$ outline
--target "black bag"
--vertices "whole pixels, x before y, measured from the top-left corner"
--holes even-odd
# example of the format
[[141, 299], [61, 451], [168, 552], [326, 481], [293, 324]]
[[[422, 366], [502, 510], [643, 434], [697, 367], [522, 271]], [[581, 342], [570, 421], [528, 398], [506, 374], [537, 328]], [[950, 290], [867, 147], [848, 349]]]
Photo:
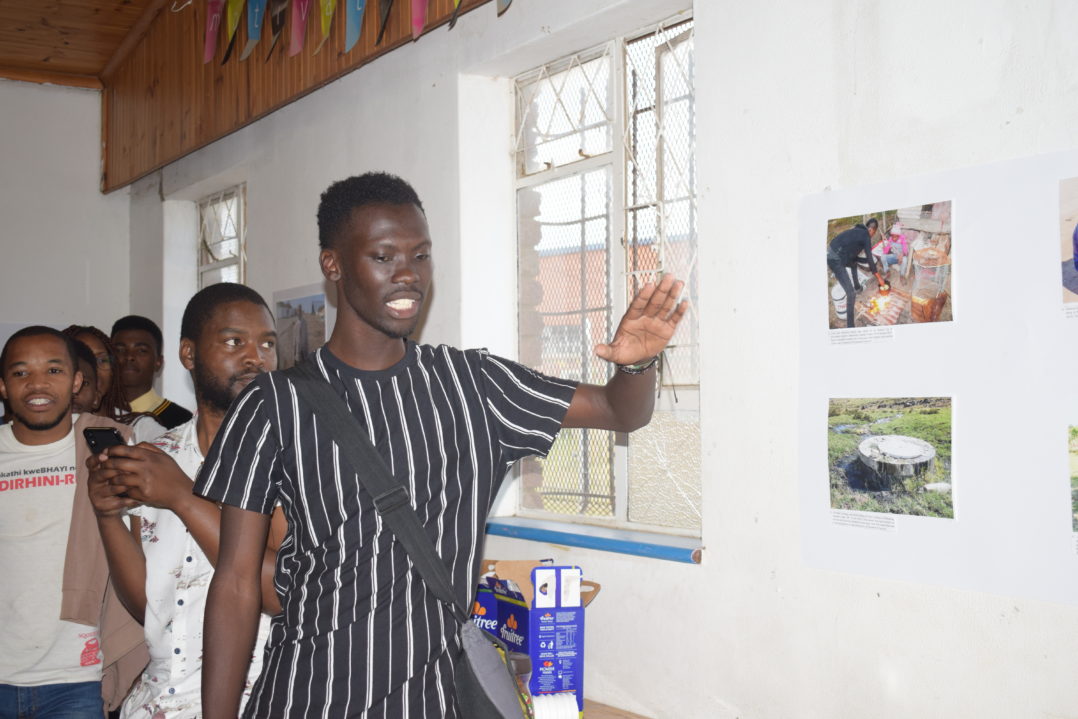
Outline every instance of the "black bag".
[[465, 609], [455, 600], [448, 571], [425, 532], [411, 504], [407, 489], [395, 480], [363, 429], [329, 385], [313, 362], [305, 361], [283, 371], [296, 388], [298, 396], [306, 398], [315, 415], [329, 431], [344, 458], [352, 467], [363, 486], [373, 498], [376, 509], [385, 524], [403, 546], [429, 590], [449, 608], [458, 625], [457, 634], [463, 650], [455, 665], [455, 686], [458, 707], [462, 716], [468, 719], [522, 719], [526, 711], [512, 670], [506, 645], [474, 624]]

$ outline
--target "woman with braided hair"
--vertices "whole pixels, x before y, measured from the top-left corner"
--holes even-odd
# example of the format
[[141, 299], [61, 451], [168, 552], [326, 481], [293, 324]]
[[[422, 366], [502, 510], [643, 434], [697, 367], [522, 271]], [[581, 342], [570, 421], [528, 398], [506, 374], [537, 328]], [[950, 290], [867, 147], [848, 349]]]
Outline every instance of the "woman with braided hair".
[[112, 381], [116, 355], [110, 337], [95, 326], [83, 326], [72, 324], [61, 332], [67, 336], [87, 346], [95, 356], [99, 405], [92, 411], [97, 415], [112, 418], [122, 423], [132, 425], [136, 441], [148, 441], [155, 438], [164, 432], [164, 428], [149, 415], [142, 413], [133, 413], [120, 385]]

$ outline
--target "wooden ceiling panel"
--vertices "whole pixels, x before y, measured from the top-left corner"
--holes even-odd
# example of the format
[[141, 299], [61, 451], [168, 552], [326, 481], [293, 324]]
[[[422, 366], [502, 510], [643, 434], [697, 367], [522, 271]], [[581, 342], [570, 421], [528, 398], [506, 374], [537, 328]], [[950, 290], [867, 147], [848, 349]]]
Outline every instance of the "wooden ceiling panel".
[[63, 82], [62, 76], [98, 77], [153, 0], [0, 0], [0, 75], [22, 79], [35, 73], [58, 79], [50, 80]]

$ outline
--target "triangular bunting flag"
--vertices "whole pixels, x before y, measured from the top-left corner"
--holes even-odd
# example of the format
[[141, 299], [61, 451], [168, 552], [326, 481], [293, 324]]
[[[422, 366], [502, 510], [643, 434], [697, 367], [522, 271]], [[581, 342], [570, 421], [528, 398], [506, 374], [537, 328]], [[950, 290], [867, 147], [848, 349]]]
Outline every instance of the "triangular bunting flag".
[[258, 43], [261, 35], [262, 28], [267, 2], [267, 0], [249, 0], [248, 7], [247, 34], [247, 41], [240, 58], [241, 61], [246, 60]]
[[361, 33], [366, 0], [347, 0], [346, 13], [346, 37], [345, 52], [351, 51], [358, 41], [360, 37]]
[[455, 25], [460, 11], [461, 5], [461, 0], [454, 0], [454, 9], [449, 22], [449, 29], [452, 29]]
[[512, 0], [497, 0], [497, 13], [499, 16], [505, 12], [508, 9], [512, 2]]
[[428, 4], [427, 0], [412, 0], [411, 5], [412, 12], [411, 19], [412, 34], [413, 40], [417, 39], [421, 34], [426, 24], [427, 10]]
[[320, 14], [321, 40], [314, 54], [318, 54], [329, 39], [331, 30], [333, 17], [336, 5], [336, 0], [319, 0], [320, 8]]
[[270, 48], [265, 59], [268, 61], [277, 45], [282, 34], [286, 22], [287, 14], [288, 0], [271, 0], [269, 10], [272, 38]]
[[380, 0], [380, 22], [378, 35], [376, 41], [376, 45], [381, 43], [385, 33], [393, 3], [393, 0]]
[[228, 44], [225, 54], [222, 60], [222, 65], [226, 63], [230, 57], [234, 47], [236, 36], [236, 32], [239, 25], [245, 0], [227, 0], [226, 9], [226, 13]]
[[294, 56], [300, 53], [303, 49], [306, 31], [307, 20], [313, 0], [293, 0], [292, 4], [291, 25], [291, 39], [288, 56]]
[[216, 46], [218, 33], [221, 23], [221, 19], [224, 7], [225, 0], [208, 0], [207, 5], [207, 12], [205, 29], [204, 50], [203, 63], [206, 64], [212, 61], [216, 51]]

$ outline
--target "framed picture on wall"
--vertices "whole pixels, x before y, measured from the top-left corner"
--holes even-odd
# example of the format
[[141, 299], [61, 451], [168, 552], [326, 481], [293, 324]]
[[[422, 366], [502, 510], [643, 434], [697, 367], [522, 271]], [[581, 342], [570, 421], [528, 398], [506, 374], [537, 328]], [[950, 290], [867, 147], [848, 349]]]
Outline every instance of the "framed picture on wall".
[[332, 330], [335, 313], [331, 301], [327, 302], [326, 287], [322, 282], [275, 292], [273, 296], [273, 308], [278, 336], [278, 368], [283, 369], [293, 366], [302, 358], [319, 348], [328, 338]]
[[826, 243], [828, 281], [829, 328], [875, 327], [951, 321], [953, 317], [951, 302], [951, 266], [952, 262], [951, 201], [941, 201], [828, 219]]
[[1078, 176], [1060, 180], [1059, 189], [1059, 224], [1063, 303], [1068, 304], [1078, 303]]

